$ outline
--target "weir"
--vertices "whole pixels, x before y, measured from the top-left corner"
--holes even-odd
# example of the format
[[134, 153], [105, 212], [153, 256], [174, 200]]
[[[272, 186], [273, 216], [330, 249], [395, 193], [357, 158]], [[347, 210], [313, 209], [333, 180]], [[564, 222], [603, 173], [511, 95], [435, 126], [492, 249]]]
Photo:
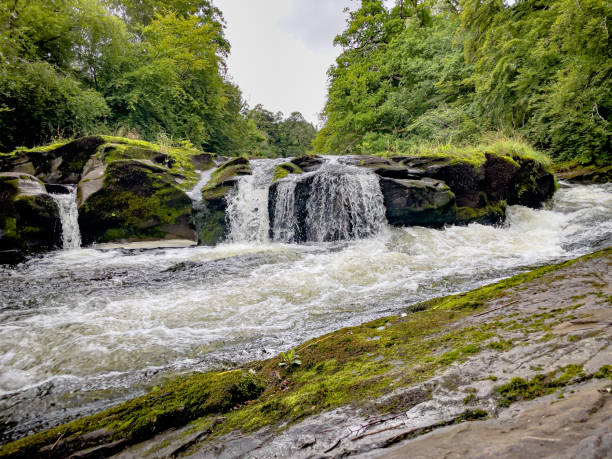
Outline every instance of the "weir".
[[81, 238], [78, 220], [78, 211], [76, 194], [77, 190], [76, 186], [65, 185], [70, 193], [54, 194], [50, 195], [58, 205], [62, 229], [62, 237], [63, 247], [65, 250], [72, 249], [77, 249], [81, 247]]

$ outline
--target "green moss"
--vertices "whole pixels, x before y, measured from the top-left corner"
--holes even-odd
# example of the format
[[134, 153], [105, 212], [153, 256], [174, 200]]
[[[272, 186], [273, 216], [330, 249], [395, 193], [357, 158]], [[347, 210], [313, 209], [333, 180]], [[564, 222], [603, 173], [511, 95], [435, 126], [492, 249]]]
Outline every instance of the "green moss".
[[[409, 157], [421, 157], [446, 160], [453, 164], [469, 164], [475, 167], [481, 167], [486, 161], [486, 153], [494, 154], [501, 157], [518, 166], [518, 159], [531, 159], [544, 167], [548, 170], [551, 166], [551, 160], [547, 155], [534, 149], [532, 146], [520, 139], [504, 137], [498, 137], [488, 141], [473, 145], [436, 144], [428, 143], [410, 146], [410, 149], [400, 154]], [[388, 152], [383, 152], [377, 155], [385, 157], [390, 155]], [[397, 152], [393, 152], [391, 156], [397, 156]]]
[[198, 240], [200, 244], [207, 245], [214, 245], [222, 241], [225, 237], [227, 229], [225, 212], [221, 211], [211, 211], [203, 220], [202, 226], [198, 228]]
[[16, 218], [12, 217], [7, 217], [4, 222], [4, 226], [3, 230], [6, 236], [9, 237], [14, 238], [18, 237], [17, 228], [17, 222]]
[[538, 374], [528, 380], [518, 377], [512, 378], [509, 383], [496, 387], [496, 391], [500, 397], [500, 405], [507, 406], [517, 401], [526, 400], [530, 400], [553, 393], [558, 389], [566, 386], [570, 384], [592, 378], [595, 375], [587, 376], [583, 373], [582, 365], [570, 365], [562, 367], [547, 374]]
[[3, 446], [0, 450], [0, 455], [8, 457], [35, 457], [42, 446], [55, 444], [54, 455], [62, 456], [75, 445], [83, 446], [84, 440], [79, 437], [85, 433], [104, 429], [112, 439], [127, 439], [129, 443], [138, 442], [166, 429], [182, 425], [189, 420], [212, 413], [223, 413], [250, 400], [257, 398], [264, 388], [264, 384], [261, 379], [247, 372], [237, 370], [223, 373], [206, 373], [178, 379], [167, 383], [157, 390], [95, 415], [84, 418], [56, 428], [48, 430]]
[[497, 337], [499, 338], [495, 341], [490, 342], [487, 346], [489, 348], [500, 351], [506, 351], [512, 348], [514, 344], [512, 340], [506, 340], [500, 337]]
[[166, 224], [173, 225], [183, 216], [189, 217], [191, 209], [191, 201], [174, 183], [173, 179], [164, 168], [133, 161], [117, 161], [107, 166], [104, 188], [88, 198], [79, 211], [79, 222], [85, 235], [92, 239], [84, 242], [106, 242], [119, 239], [139, 240], [164, 237], [166, 233], [160, 228]]
[[211, 174], [211, 178], [207, 184], [203, 189], [203, 192], [208, 191], [223, 185], [226, 181], [241, 175], [247, 175], [251, 173], [250, 165], [248, 160], [242, 157], [238, 157], [228, 161], [220, 166]]
[[506, 216], [506, 201], [498, 201], [496, 203], [479, 208], [465, 207], [466, 206], [457, 207], [457, 224], [482, 223], [480, 224], [500, 223], [504, 221]]
[[593, 376], [598, 379], [612, 379], [612, 366], [610, 365], [603, 365]]
[[299, 174], [303, 173], [301, 168], [295, 164], [288, 162], [289, 163], [284, 163], [276, 166], [274, 175], [273, 182], [282, 179], [286, 177], [290, 174]]

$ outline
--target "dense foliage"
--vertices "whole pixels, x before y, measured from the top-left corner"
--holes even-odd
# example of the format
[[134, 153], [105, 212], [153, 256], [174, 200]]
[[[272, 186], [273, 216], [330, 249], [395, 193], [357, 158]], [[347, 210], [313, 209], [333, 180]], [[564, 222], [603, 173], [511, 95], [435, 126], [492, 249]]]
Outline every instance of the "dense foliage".
[[316, 129], [312, 124], [305, 120], [300, 112], [294, 112], [285, 119], [281, 112], [273, 113], [263, 108], [263, 105], [258, 105], [248, 112], [248, 117], [262, 134], [253, 150], [255, 154], [268, 157], [278, 157], [299, 156], [304, 154], [311, 150], [312, 142], [316, 134]]
[[394, 7], [386, 8], [382, 0], [362, 0], [360, 8], [350, 13], [346, 30], [335, 39], [344, 50], [329, 72], [330, 84], [328, 99], [324, 112], [326, 124], [315, 141], [316, 149], [323, 152], [390, 153], [409, 150], [425, 142], [474, 142], [486, 133], [499, 131], [520, 135], [559, 159], [577, 159], [583, 162], [609, 162], [612, 147], [610, 119], [612, 115], [612, 40], [608, 28], [612, 21], [612, 4], [604, 0], [518, 0], [514, 2], [499, 0], [429, 0], [397, 1]]
[[[18, 146], [34, 146], [59, 137], [71, 137], [94, 133], [130, 135], [154, 141], [160, 135], [174, 140], [185, 139], [208, 151], [236, 155], [257, 153], [268, 134], [249, 119], [240, 89], [226, 78], [225, 63], [230, 47], [224, 36], [222, 14], [209, 0], [0, 0], [0, 151], [8, 151]], [[296, 142], [283, 139], [289, 149]]]

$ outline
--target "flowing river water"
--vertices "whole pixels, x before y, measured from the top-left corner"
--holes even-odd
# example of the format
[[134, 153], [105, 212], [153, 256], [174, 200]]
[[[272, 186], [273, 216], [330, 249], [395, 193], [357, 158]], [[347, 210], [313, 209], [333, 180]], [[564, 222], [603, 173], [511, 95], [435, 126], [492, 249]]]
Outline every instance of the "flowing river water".
[[[348, 241], [301, 244], [270, 242], [262, 229], [254, 225], [261, 237], [244, 239], [232, 228], [232, 242], [216, 246], [146, 250], [84, 248], [58, 251], [34, 258], [14, 268], [0, 267], [0, 428], [2, 442], [86, 414], [139, 394], [171, 376], [186, 371], [225, 368], [250, 360], [270, 357], [308, 339], [339, 328], [394, 313], [419, 300], [463, 291], [536, 266], [566, 259], [612, 245], [612, 185], [562, 185], [552, 201], [539, 211], [518, 206], [510, 207], [505, 225], [496, 227], [475, 224], [441, 229], [380, 227], [372, 237]], [[246, 206], [268, 218], [260, 208], [267, 198], [254, 176], [246, 179], [242, 192], [257, 203]], [[291, 234], [291, 228], [279, 228], [279, 234]], [[358, 177], [364, 188], [368, 187], [367, 179]], [[242, 222], [253, 232], [254, 222]]]

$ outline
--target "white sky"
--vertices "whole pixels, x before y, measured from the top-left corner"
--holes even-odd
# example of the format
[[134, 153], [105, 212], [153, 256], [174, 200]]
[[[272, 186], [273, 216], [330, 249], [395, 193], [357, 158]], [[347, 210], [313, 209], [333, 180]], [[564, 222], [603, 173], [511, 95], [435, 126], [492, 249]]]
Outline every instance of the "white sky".
[[232, 47], [228, 63], [229, 74], [242, 90], [245, 98], [252, 108], [259, 103], [272, 112], [282, 111], [286, 117], [293, 111], [300, 111], [308, 121], [318, 125], [318, 115], [325, 103], [327, 87], [327, 70], [341, 51], [339, 47], [333, 47], [333, 38], [345, 29], [347, 13], [342, 13], [346, 6], [357, 6], [359, 2], [348, 0], [215, 0], [215, 5], [222, 10], [227, 26], [226, 35]]

